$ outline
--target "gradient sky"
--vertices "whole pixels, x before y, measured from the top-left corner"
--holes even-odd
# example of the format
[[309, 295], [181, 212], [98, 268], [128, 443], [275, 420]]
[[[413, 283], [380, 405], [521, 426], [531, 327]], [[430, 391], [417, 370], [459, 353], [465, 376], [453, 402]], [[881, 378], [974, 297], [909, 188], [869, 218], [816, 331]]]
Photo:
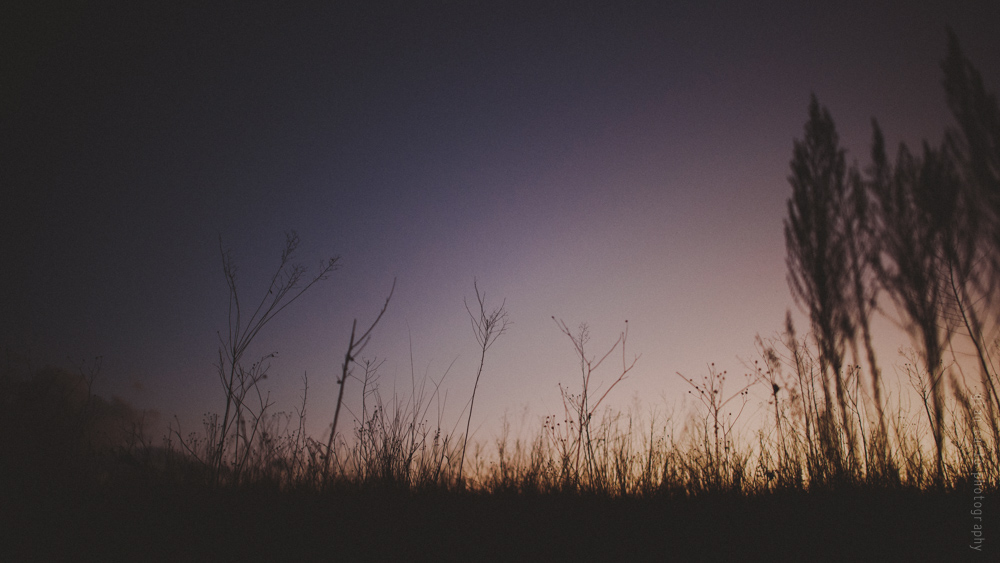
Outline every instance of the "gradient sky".
[[[296, 408], [304, 371], [310, 378], [309, 426], [319, 435], [332, 417], [336, 375], [354, 317], [367, 324], [377, 312], [396, 278], [396, 295], [365, 356], [383, 358], [382, 392], [409, 394], [412, 356], [416, 376], [439, 379], [454, 360], [445, 384], [449, 428], [471, 393], [478, 354], [462, 298], [472, 298], [474, 277], [492, 304], [505, 298], [513, 326], [488, 354], [472, 424], [486, 440], [504, 413], [536, 430], [538, 416], [560, 411], [558, 383], [576, 387], [579, 363], [551, 317], [592, 327], [591, 352], [603, 352], [629, 320], [629, 355], [642, 354], [633, 373], [609, 399], [617, 407], [678, 405], [687, 389], [674, 372], [700, 378], [709, 362], [738, 375], [753, 356], [753, 336], [776, 333], [793, 304], [785, 279], [783, 221], [793, 138], [801, 137], [811, 91], [831, 110], [850, 160], [867, 161], [871, 117], [877, 117], [890, 143], [938, 140], [949, 120], [940, 81], [948, 24], [994, 93], [1000, 88], [1000, 5], [996, 2], [699, 2], [652, 3], [422, 2], [393, 6], [339, 1], [320, 9], [251, 9], [240, 3], [85, 3], [69, 11], [19, 6], [3, 8], [0, 105], [3, 191], [0, 344], [39, 363], [70, 366], [102, 354], [104, 361], [96, 391], [180, 417], [193, 430], [202, 413], [225, 407], [213, 365], [228, 303], [217, 238], [234, 250], [243, 301], [258, 300], [282, 248], [285, 231], [295, 229], [302, 240], [298, 259], [312, 268], [324, 257], [341, 255], [343, 268], [276, 319], [258, 338], [257, 354], [278, 351], [267, 383], [280, 411]], [[887, 330], [882, 346], [894, 350], [906, 338]], [[348, 382], [349, 407], [357, 404], [358, 382]]]

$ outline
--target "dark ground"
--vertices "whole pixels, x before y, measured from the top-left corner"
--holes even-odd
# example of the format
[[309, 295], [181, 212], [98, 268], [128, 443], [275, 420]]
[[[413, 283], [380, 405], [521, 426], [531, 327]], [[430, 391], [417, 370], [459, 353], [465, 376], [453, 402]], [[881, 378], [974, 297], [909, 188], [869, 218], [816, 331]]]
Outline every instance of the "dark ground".
[[43, 479], [6, 480], [2, 495], [0, 561], [673, 561], [996, 561], [1000, 542], [1000, 504], [989, 498], [983, 508], [985, 531], [982, 553], [971, 550], [973, 495], [881, 490], [774, 494], [755, 497], [710, 496], [697, 499], [615, 499], [570, 495], [486, 495], [432, 492], [418, 493], [372, 489], [309, 494], [268, 490], [225, 491], [138, 482], [116, 483], [100, 488], [83, 485], [45, 483]]

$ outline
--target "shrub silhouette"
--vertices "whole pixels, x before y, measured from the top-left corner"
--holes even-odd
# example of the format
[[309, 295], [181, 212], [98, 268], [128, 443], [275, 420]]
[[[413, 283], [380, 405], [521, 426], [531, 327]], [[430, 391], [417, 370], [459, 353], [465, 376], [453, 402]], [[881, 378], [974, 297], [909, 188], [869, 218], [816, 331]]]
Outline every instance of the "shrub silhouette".
[[150, 438], [145, 435], [146, 426], [154, 422], [155, 412], [141, 412], [117, 396], [108, 400], [92, 393], [92, 383], [99, 366], [88, 376], [56, 367], [44, 367], [23, 379], [7, 376], [0, 379], [0, 444], [8, 470], [21, 473], [43, 472], [53, 477], [71, 477], [75, 473], [85, 473], [95, 478], [100, 461], [122, 453], [134, 453], [147, 446]]

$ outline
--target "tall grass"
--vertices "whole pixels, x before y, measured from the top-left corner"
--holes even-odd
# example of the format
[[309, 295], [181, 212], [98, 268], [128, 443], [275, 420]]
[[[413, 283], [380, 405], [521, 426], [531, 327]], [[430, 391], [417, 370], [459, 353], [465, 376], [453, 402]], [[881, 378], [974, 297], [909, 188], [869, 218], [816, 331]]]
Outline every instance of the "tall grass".
[[[611, 497], [687, 497], [718, 493], [743, 495], [851, 487], [959, 490], [975, 480], [991, 491], [1000, 483], [1000, 452], [991, 423], [998, 415], [987, 394], [952, 377], [945, 415], [948, 445], [942, 481], [936, 482], [936, 446], [930, 435], [930, 398], [917, 364], [904, 363], [895, 394], [886, 386], [885, 432], [865, 381], [864, 367], [853, 366], [845, 378], [845, 415], [825, 409], [816, 352], [789, 327], [782, 336], [757, 341], [762, 358], [733, 386], [727, 374], [710, 365], [702, 378], [685, 377], [696, 400], [687, 411], [666, 415], [628, 410], [585, 408], [582, 395], [564, 394], [565, 412], [541, 418], [534, 432], [513, 437], [506, 421], [492, 441], [469, 443], [465, 468], [462, 463], [467, 437], [434, 413], [443, 379], [415, 384], [409, 396], [384, 397], [378, 378], [379, 361], [362, 361], [358, 390], [361, 406], [348, 431], [332, 437], [333, 452], [327, 451], [328, 438], [304, 434], [309, 381], [303, 380], [302, 405], [290, 412], [261, 411], [254, 432], [241, 436], [241, 456], [214, 461], [223, 425], [218, 415], [206, 415], [201, 431], [184, 433], [176, 425], [161, 446], [153, 446], [136, 416], [117, 418], [115, 439], [98, 440], [77, 428], [111, 427], [108, 409], [91, 393], [85, 377], [53, 376], [52, 370], [41, 370], [24, 379], [5, 373], [0, 381], [3, 398], [3, 448], [19, 454], [7, 458], [7, 469], [42, 464], [71, 467], [106, 481], [139, 475], [168, 482], [192, 482], [214, 487], [267, 486], [288, 491], [378, 487], [405, 490], [458, 490], [486, 494], [584, 494]], [[845, 419], [860, 442], [857, 457], [848, 455]], [[88, 464], [67, 466], [63, 460], [85, 454]]]

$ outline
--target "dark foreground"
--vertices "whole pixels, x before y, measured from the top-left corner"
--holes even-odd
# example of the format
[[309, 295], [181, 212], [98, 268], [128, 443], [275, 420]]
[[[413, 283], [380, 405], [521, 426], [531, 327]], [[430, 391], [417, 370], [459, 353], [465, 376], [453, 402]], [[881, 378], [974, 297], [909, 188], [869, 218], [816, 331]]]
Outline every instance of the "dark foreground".
[[723, 496], [694, 499], [614, 499], [572, 495], [493, 495], [378, 490], [302, 493], [262, 490], [226, 491], [134, 483], [99, 488], [44, 484], [38, 480], [14, 484], [9, 481], [3, 486], [0, 561], [718, 561], [996, 561], [1000, 539], [1000, 507], [995, 500], [984, 499], [982, 552], [973, 551], [973, 495], [945, 494], [910, 491], [861, 491], [773, 494], [748, 498]]

